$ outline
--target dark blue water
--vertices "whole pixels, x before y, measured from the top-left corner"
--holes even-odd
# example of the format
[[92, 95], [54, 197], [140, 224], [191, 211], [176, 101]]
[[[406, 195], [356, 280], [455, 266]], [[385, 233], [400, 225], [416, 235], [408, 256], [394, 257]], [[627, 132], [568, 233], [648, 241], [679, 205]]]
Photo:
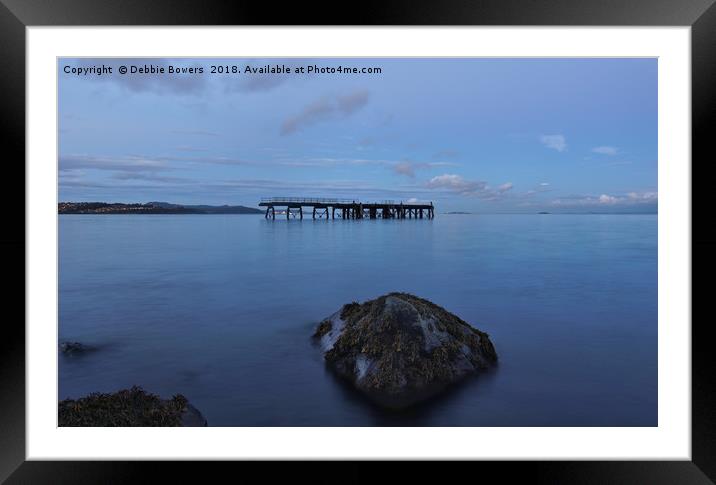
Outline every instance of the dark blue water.
[[[434, 220], [272, 221], [253, 215], [60, 215], [59, 337], [99, 346], [100, 350], [83, 356], [59, 358], [59, 398], [80, 397], [94, 391], [109, 392], [137, 384], [165, 398], [181, 392], [216, 426], [657, 426], [657, 216], [651, 215], [438, 215]], [[403, 413], [380, 411], [327, 371], [310, 337], [316, 323], [349, 301], [370, 299], [390, 291], [406, 291], [434, 301], [490, 335], [501, 361], [495, 370], [470, 380], [433, 400]]]

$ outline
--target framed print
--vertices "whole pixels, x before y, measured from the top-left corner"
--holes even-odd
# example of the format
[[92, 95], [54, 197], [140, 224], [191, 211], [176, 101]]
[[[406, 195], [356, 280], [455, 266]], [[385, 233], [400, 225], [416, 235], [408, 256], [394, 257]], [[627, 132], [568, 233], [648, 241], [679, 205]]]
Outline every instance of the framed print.
[[[361, 482], [376, 474], [368, 460], [463, 460], [467, 473], [489, 473], [541, 482], [710, 483], [716, 476], [711, 355], [703, 321], [692, 317], [692, 254], [700, 254], [699, 271], [710, 270], [711, 226], [692, 226], [692, 213], [708, 202], [693, 196], [693, 160], [706, 158], [706, 129], [715, 114], [716, 9], [711, 2], [643, 2], [606, 6], [585, 2], [452, 2], [440, 6], [384, 4], [363, 10], [351, 21], [301, 12], [159, 2], [141, 6], [75, 2], [2, 2], [4, 132], [23, 166], [25, 221], [2, 237], [9, 252], [24, 249], [24, 327], [11, 323], [3, 354], [2, 476], [10, 482], [141, 480], [148, 460], [174, 461], [333, 460], [333, 469]], [[7, 290], [8, 304], [21, 300], [17, 285]], [[24, 196], [7, 192], [8, 207]]]

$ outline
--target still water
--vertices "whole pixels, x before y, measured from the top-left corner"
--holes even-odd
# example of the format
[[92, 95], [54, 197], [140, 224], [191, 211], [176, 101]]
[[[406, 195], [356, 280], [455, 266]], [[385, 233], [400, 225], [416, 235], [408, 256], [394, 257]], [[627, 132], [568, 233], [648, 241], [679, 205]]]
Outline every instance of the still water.
[[[63, 215], [59, 217], [59, 338], [100, 347], [95, 353], [59, 358], [59, 398], [77, 398], [93, 392], [110, 392], [136, 385], [162, 397], [183, 393], [214, 426], [657, 426], [657, 215], [451, 215], [437, 214], [435, 220], [267, 221], [259, 215]], [[368, 300], [391, 291], [410, 292], [439, 304], [490, 335], [500, 359], [498, 368], [469, 380], [433, 400], [401, 413], [381, 411], [327, 371], [310, 336], [316, 324], [346, 302]]]

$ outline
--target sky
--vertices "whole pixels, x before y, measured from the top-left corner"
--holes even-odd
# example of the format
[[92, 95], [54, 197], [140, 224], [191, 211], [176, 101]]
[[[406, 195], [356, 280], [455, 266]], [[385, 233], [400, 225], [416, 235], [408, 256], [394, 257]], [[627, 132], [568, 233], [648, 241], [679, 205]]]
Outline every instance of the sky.
[[[150, 202], [257, 206], [262, 197], [323, 197], [361, 200], [432, 201], [439, 212], [657, 212], [657, 59], [500, 59], [494, 58], [203, 59], [58, 59], [59, 201]], [[307, 72], [309, 68], [380, 68], [374, 73]], [[120, 66], [164, 68], [165, 73], [119, 73]], [[291, 72], [266, 74], [254, 71], [266, 66], [286, 66]], [[201, 73], [168, 73], [169, 67], [204, 69]], [[92, 68], [103, 65], [112, 68], [112, 73], [97, 74]], [[211, 73], [211, 66], [223, 66], [229, 73]]]

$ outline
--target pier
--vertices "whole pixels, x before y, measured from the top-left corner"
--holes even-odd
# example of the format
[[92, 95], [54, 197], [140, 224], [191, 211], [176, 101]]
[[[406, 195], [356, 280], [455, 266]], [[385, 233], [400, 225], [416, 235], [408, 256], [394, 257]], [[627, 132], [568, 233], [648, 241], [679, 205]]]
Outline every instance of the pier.
[[275, 219], [277, 210], [285, 212], [286, 219], [303, 219], [305, 213], [314, 219], [433, 219], [435, 214], [432, 202], [427, 204], [421, 203], [405, 203], [401, 201], [388, 200], [373, 202], [362, 202], [357, 200], [320, 198], [276, 197], [260, 199], [259, 207], [266, 207], [265, 219]]

